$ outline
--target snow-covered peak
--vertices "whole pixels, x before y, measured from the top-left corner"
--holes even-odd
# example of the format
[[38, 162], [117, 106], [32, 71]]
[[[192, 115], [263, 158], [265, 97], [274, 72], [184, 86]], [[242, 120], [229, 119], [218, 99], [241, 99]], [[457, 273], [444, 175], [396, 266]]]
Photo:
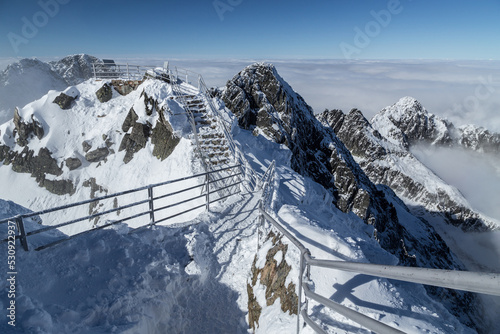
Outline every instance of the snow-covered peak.
[[79, 54], [77, 55], [71, 55], [64, 58], [58, 61], [53, 61], [49, 63], [54, 71], [63, 77], [66, 82], [70, 85], [75, 85], [83, 81], [93, 77], [93, 69], [92, 64], [97, 63], [102, 63], [101, 59], [85, 54]]
[[402, 98], [395, 104], [385, 108], [373, 117], [371, 121], [374, 128], [394, 142], [407, 147], [412, 144], [418, 142], [428, 142], [433, 144], [450, 145], [455, 137], [455, 130], [452, 124], [445, 120], [429, 112], [414, 98], [406, 96]]
[[60, 60], [47, 63], [35, 58], [25, 58], [9, 65], [4, 71], [0, 72], [0, 124], [12, 118], [15, 107], [21, 108], [28, 103], [40, 98], [50, 90], [56, 90], [63, 91], [66, 87], [76, 85], [92, 77], [92, 62], [102, 62], [98, 58], [84, 54], [68, 56]]

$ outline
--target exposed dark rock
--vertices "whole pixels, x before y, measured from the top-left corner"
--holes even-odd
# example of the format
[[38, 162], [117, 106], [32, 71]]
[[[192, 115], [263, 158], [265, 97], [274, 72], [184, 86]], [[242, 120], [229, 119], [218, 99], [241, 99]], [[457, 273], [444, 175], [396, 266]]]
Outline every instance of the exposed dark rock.
[[72, 195], [74, 194], [76, 190], [73, 185], [72, 181], [68, 180], [48, 180], [44, 178], [43, 180], [39, 182], [39, 185], [45, 188], [50, 192], [54, 194], [62, 196], [67, 194]]
[[[108, 194], [108, 190], [97, 183], [96, 179], [92, 177], [91, 179], [85, 180], [82, 184], [82, 186], [85, 187], [90, 188], [90, 199], [95, 199], [97, 194], [103, 196]], [[98, 211], [99, 205], [99, 201], [94, 201], [89, 204], [89, 209], [88, 214], [91, 215], [96, 214]], [[95, 217], [94, 220], [93, 226], [95, 227], [99, 221], [100, 217]]]
[[123, 138], [119, 148], [119, 152], [125, 150], [126, 152], [123, 162], [127, 163], [133, 159], [133, 155], [139, 151], [146, 146], [149, 137], [151, 133], [151, 124], [149, 123], [144, 124], [140, 123], [135, 123], [130, 134], [126, 134]]
[[372, 118], [372, 126], [377, 129], [380, 126], [385, 127], [389, 124], [395, 127], [386, 135], [401, 142], [406, 149], [415, 144], [428, 143], [435, 145], [448, 147], [453, 146], [459, 146], [476, 151], [496, 154], [500, 152], [500, 134], [496, 133], [491, 133], [484, 128], [471, 125], [463, 126], [457, 129], [450, 121], [441, 118], [429, 112], [416, 100], [410, 97], [404, 97], [395, 104], [389, 107], [385, 108]]
[[41, 124], [33, 118], [33, 114], [31, 117], [31, 122], [23, 122], [23, 118], [19, 115], [19, 111], [16, 107], [14, 114], [13, 122], [15, 127], [14, 136], [18, 136], [16, 141], [19, 146], [23, 146], [27, 145], [30, 139], [35, 135], [38, 139], [42, 139], [44, 135], [44, 130]]
[[[291, 281], [287, 286], [286, 281], [291, 267], [285, 260], [285, 256], [289, 247], [281, 241], [282, 236], [276, 235], [271, 231], [267, 236], [267, 240], [271, 240], [273, 246], [266, 255], [266, 261], [263, 268], [256, 268], [257, 259], [256, 255], [252, 265], [252, 283], [247, 285], [248, 298], [249, 320], [250, 328], [255, 329], [258, 324], [259, 319], [262, 308], [258, 303], [254, 295], [253, 290], [259, 279], [259, 283], [266, 287], [265, 297], [267, 306], [273, 305], [276, 300], [280, 299], [281, 309], [284, 312], [288, 312], [290, 315], [298, 313], [298, 297], [296, 293], [296, 286]], [[282, 253], [282, 261], [278, 264], [274, 256], [281, 251]]]
[[96, 95], [99, 101], [102, 103], [108, 102], [112, 97], [112, 88], [110, 84], [106, 83], [96, 92]]
[[65, 160], [66, 164], [66, 165], [69, 169], [70, 170], [74, 170], [79, 168], [82, 164], [82, 162], [77, 158], [68, 158]]
[[97, 162], [105, 160], [107, 156], [108, 156], [110, 152], [108, 148], [106, 147], [102, 147], [104, 148], [99, 148], [95, 150], [91, 151], [90, 151], [85, 155], [85, 159], [90, 162]]
[[62, 170], [58, 165], [56, 160], [51, 157], [51, 152], [46, 148], [41, 148], [38, 153], [38, 155], [34, 155], [34, 151], [25, 146], [22, 152], [19, 153], [11, 150], [8, 146], [2, 145], [4, 146], [0, 146], [0, 158], [4, 163], [6, 165], [11, 165], [14, 172], [23, 173], [28, 173], [36, 179], [40, 187], [44, 187], [50, 192], [59, 195], [63, 195], [68, 194], [72, 195], [75, 191], [72, 181], [68, 180], [49, 180], [45, 178], [47, 174], [58, 176], [62, 174]]
[[[429, 203], [428, 210], [433, 211], [437, 208], [449, 218], [449, 222], [467, 231], [484, 231], [488, 229], [476, 213], [453, 200], [448, 193], [443, 191], [435, 193], [430, 192], [425, 185], [413, 179], [411, 175], [406, 175], [404, 169], [399, 169], [390, 162], [394, 159], [402, 159], [414, 166], [421, 165], [408, 150], [411, 142], [420, 141], [423, 135], [433, 136], [426, 141], [449, 143], [447, 140], [438, 140], [438, 138], [450, 138], [445, 135], [435, 136], [435, 126], [429, 125], [438, 121], [431, 117], [431, 121], [418, 121], [419, 126], [406, 125], [405, 128], [412, 129], [412, 138], [404, 135], [395, 137], [402, 139], [399, 146], [390, 142], [376, 130], [372, 126], [359, 110], [354, 109], [347, 115], [340, 115], [337, 110], [329, 111], [327, 110], [316, 117], [327, 126], [335, 127], [337, 135], [353, 155], [357, 157], [360, 166], [374, 184], [385, 184], [395, 191], [397, 195], [419, 203]], [[418, 114], [426, 110], [419, 104], [412, 103], [411, 106], [416, 106]], [[424, 128], [422, 124], [427, 124], [428, 128]]]
[[177, 145], [181, 139], [174, 135], [171, 125], [167, 122], [163, 123], [160, 119], [156, 124], [152, 131], [151, 141], [154, 146], [153, 151], [153, 155], [157, 158], [163, 161], [165, 159], [172, 153]]
[[92, 145], [86, 141], [82, 142], [82, 147], [84, 152], [87, 153], [92, 147]]
[[62, 93], [54, 99], [53, 103], [58, 104], [61, 109], [65, 110], [70, 109], [74, 100], [76, 100], [76, 97], [69, 96], [63, 93]]
[[[346, 116], [337, 109], [324, 117], [333, 127], [322, 125], [314, 116], [312, 110], [304, 101], [277, 73], [273, 65], [263, 64], [255, 64], [246, 68], [227, 83], [225, 89], [217, 91], [227, 107], [238, 117], [240, 123], [248, 129], [262, 133], [278, 142], [281, 140], [291, 151], [291, 167], [302, 175], [310, 177], [332, 193], [336, 206], [344, 212], [353, 212], [369, 224], [375, 227], [375, 235], [382, 248], [396, 256], [400, 265], [411, 266], [427, 266], [443, 269], [464, 268], [455, 259], [448, 247], [432, 227], [426, 222], [416, 218], [411, 224], [407, 223], [407, 214], [409, 210], [389, 188], [375, 185], [354, 159], [353, 155], [336, 134], [342, 133], [350, 148], [362, 157], [380, 157], [387, 153], [384, 147], [376, 143], [383, 138], [381, 133], [372, 129], [365, 133], [368, 122], [358, 110], [354, 110]], [[469, 295], [460, 295], [449, 292], [443, 292], [448, 298], [447, 308], [458, 316], [468, 318], [467, 312], [459, 311], [460, 307], [468, 309]], [[423, 135], [440, 128], [439, 126], [427, 127], [424, 122], [414, 129], [415, 136]], [[433, 241], [443, 250], [441, 259], [435, 259], [435, 254], [430, 252]], [[441, 135], [435, 137], [435, 141], [445, 143], [448, 137]], [[422, 229], [422, 234], [414, 235], [407, 231], [415, 228]], [[475, 321], [464, 321], [468, 325]], [[435, 293], [433, 298], [440, 299]], [[400, 217], [404, 217], [405, 221], [400, 221]], [[359, 133], [368, 137], [364, 139]]]
[[143, 89], [143, 91], [140, 96], [140, 97], [144, 97], [144, 101], [146, 113], [149, 116], [151, 116], [154, 110], [155, 111], [157, 107], [157, 102], [153, 97], [149, 97], [145, 91]]
[[128, 113], [122, 125], [122, 131], [124, 132], [128, 132], [131, 127], [135, 124], [139, 117], [138, 116], [135, 112], [133, 108], [131, 108]]

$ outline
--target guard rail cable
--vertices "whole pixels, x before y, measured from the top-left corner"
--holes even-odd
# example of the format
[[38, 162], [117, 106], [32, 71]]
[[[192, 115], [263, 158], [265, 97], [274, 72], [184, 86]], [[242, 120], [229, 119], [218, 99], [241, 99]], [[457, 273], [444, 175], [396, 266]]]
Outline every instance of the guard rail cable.
[[312, 291], [309, 282], [313, 282], [310, 276], [310, 267], [318, 267], [332, 269], [397, 280], [471, 292], [500, 296], [500, 273], [488, 273], [408, 267], [362, 263], [343, 261], [323, 260], [313, 258], [309, 250], [293, 235], [267, 212], [262, 201], [259, 207], [262, 222], [267, 221], [292, 242], [300, 251], [298, 298], [297, 333], [300, 333], [300, 317], [318, 333], [326, 333], [321, 326], [312, 320], [308, 314], [308, 299], [312, 300], [377, 333], [405, 333], [399, 330], [335, 302]]
[[[24, 250], [29, 251], [28, 237], [78, 223], [83, 221], [105, 216], [115, 213], [122, 212], [126, 209], [133, 208], [143, 205], [147, 205], [149, 209], [135, 213], [117, 220], [108, 220], [103, 224], [73, 235], [64, 237], [56, 241], [39, 246], [36, 250], [40, 250], [71, 239], [80, 235], [145, 216], [149, 216], [149, 223], [135, 229], [147, 228], [195, 210], [204, 208], [209, 212], [211, 204], [221, 201], [240, 192], [239, 190], [223, 196], [218, 195], [222, 189], [216, 186], [217, 182], [212, 182], [209, 176], [220, 177], [215, 181], [219, 181], [228, 177], [220, 174], [231, 169], [239, 170], [239, 166], [235, 165], [216, 170], [176, 179], [99, 197], [49, 209], [15, 216], [0, 220], [0, 224], [17, 224], [17, 235], [13, 238], [8, 238], [0, 241], [0, 243], [13, 241], [18, 238]], [[60, 223], [28, 231], [24, 223], [26, 219], [56, 212], [65, 211], [69, 209], [109, 199], [116, 199], [125, 195], [134, 194], [136, 199], [140, 192], [147, 192], [147, 197], [142, 200], [128, 203], [82, 217], [76, 218]], [[193, 186], [186, 186], [177, 191], [155, 195], [154, 191], [160, 187], [198, 178], [204, 178], [203, 182]], [[199, 188], [207, 189], [202, 194], [193, 196], [183, 200], [164, 205], [157, 201], [194, 190]], [[157, 213], [173, 208], [183, 211], [173, 213], [168, 211], [169, 216], [158, 218]], [[233, 189], [242, 182], [237, 181], [232, 184], [224, 187], [228, 189]], [[181, 205], [192, 202], [186, 210]], [[196, 200], [203, 200], [203, 204], [192, 203]], [[164, 206], [156, 207], [160, 204]]]

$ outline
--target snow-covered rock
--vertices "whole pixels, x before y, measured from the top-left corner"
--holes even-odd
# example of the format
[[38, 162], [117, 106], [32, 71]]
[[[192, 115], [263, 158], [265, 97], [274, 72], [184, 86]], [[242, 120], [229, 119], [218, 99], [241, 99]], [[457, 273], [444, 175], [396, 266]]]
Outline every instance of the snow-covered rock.
[[92, 77], [93, 77], [92, 62], [103, 62], [95, 57], [83, 54], [66, 57], [58, 61], [54, 61], [46, 63], [35, 58], [26, 58], [12, 64], [8, 65], [6, 69], [0, 72], [0, 124], [11, 118], [16, 107], [21, 108], [33, 101], [42, 97], [50, 90], [57, 90], [61, 91], [69, 86], [76, 85]]

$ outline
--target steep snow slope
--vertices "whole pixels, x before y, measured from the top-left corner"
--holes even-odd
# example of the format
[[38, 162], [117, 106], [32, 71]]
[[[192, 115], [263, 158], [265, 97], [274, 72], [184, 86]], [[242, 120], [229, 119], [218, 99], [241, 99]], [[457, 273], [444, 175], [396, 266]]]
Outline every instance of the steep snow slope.
[[[10, 199], [35, 211], [121, 191], [174, 178], [191, 175], [201, 171], [200, 165], [192, 161], [193, 148], [189, 138], [190, 128], [183, 108], [173, 99], [171, 87], [166, 83], [156, 80], [147, 80], [133, 92], [123, 96], [114, 91], [111, 99], [102, 104], [95, 94], [106, 82], [90, 80], [68, 88], [63, 92], [77, 96], [70, 109], [64, 111], [53, 101], [62, 91], [51, 91], [38, 100], [27, 105], [18, 112], [21, 121], [12, 120], [0, 126], [0, 146], [3, 150], [0, 158], [5, 163], [0, 166], [1, 198]], [[22, 146], [19, 139], [23, 124], [38, 124], [43, 130], [43, 135], [39, 137], [28, 133], [26, 145]], [[155, 149], [163, 143], [171, 145], [173, 150], [165, 161], [157, 157]], [[148, 139], [162, 124], [171, 131], [162, 132], [161, 144]], [[81, 216], [93, 212], [94, 207], [87, 205], [74, 210]], [[66, 233], [76, 233], [90, 226], [79, 225], [65, 230]], [[115, 205], [111, 201], [100, 205], [111, 206]], [[127, 122], [132, 114], [138, 118]], [[48, 152], [41, 161], [42, 152]], [[70, 162], [80, 162], [73, 166]], [[30, 189], [28, 196], [25, 189]]]

